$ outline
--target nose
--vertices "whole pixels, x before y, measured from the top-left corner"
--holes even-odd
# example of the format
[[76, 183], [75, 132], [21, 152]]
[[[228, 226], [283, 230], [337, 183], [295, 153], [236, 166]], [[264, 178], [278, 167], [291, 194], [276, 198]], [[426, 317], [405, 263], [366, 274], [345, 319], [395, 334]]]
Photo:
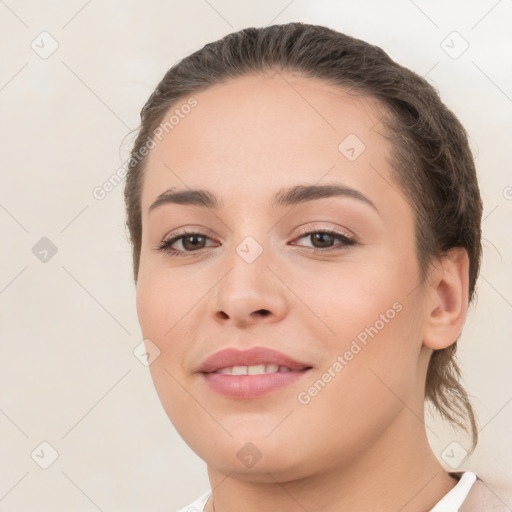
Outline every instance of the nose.
[[224, 324], [230, 323], [238, 327], [246, 327], [260, 322], [271, 323], [279, 321], [286, 315], [288, 307], [286, 292], [287, 288], [276, 275], [276, 270], [272, 266], [270, 259], [264, 251], [255, 261], [249, 262], [243, 259], [235, 250], [234, 253], [227, 263], [228, 269], [218, 283], [212, 296], [211, 303], [211, 311], [216, 321]]

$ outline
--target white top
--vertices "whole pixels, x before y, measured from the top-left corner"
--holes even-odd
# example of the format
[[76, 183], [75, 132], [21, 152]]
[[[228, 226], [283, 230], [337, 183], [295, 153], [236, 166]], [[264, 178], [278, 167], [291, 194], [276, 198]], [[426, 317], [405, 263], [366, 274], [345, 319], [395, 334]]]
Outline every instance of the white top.
[[[460, 507], [466, 498], [471, 488], [477, 479], [476, 474], [466, 470], [461, 476], [456, 486], [443, 497], [429, 512], [458, 512]], [[178, 512], [203, 512], [206, 504], [211, 495], [211, 489], [203, 494], [195, 501], [189, 505], [179, 510]]]
[[457, 512], [466, 498], [471, 488], [477, 479], [476, 474], [468, 471], [462, 474], [456, 486], [449, 491], [429, 512]]

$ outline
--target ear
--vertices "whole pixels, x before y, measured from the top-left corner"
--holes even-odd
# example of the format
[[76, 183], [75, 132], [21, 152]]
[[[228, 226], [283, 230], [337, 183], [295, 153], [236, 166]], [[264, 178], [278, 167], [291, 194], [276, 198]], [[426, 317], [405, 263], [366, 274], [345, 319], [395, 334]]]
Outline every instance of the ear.
[[429, 281], [426, 304], [426, 321], [423, 338], [423, 344], [434, 350], [446, 348], [456, 342], [462, 330], [466, 317], [468, 304], [469, 268], [469, 260], [466, 250], [462, 248], [453, 248], [446, 255], [442, 257], [433, 272]]

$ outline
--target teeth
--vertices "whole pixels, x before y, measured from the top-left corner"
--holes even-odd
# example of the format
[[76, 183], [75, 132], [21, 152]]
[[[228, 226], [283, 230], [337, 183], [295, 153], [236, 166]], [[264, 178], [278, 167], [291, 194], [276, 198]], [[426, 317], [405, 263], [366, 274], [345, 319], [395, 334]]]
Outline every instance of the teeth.
[[264, 363], [259, 365], [255, 365], [246, 367], [241, 367], [246, 369], [246, 373], [250, 375], [263, 374], [265, 373], [265, 367]]
[[232, 367], [232, 375], [245, 375], [247, 374], [247, 370], [248, 368], [244, 366], [236, 366]]
[[273, 364], [264, 364], [248, 366], [240, 366], [228, 367], [217, 370], [215, 373], [235, 375], [255, 375], [268, 373], [287, 372], [293, 371], [289, 368], [284, 366], [280, 366], [272, 363]]
[[266, 373], [275, 373], [279, 371], [279, 365], [275, 364], [268, 364], [265, 369]]

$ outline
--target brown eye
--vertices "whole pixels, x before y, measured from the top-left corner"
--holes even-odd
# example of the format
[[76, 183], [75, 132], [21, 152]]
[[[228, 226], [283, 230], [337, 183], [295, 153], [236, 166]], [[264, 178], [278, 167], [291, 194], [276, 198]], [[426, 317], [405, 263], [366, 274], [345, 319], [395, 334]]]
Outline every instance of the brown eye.
[[[164, 241], [157, 246], [157, 250], [173, 255], [187, 255], [187, 253], [191, 254], [197, 252], [207, 247], [206, 243], [209, 237], [200, 233], [183, 233]], [[171, 247], [175, 245], [178, 247]], [[181, 248], [179, 245], [181, 242]]]
[[206, 237], [196, 234], [192, 234], [194, 235], [189, 235], [182, 237], [181, 236], [183, 248], [186, 250], [192, 250], [204, 248], [204, 244], [206, 240]]
[[333, 234], [323, 232], [314, 233], [309, 235], [311, 240], [316, 248], [323, 248], [330, 247], [335, 242], [336, 238]]
[[[309, 249], [313, 252], [324, 253], [331, 251], [346, 249], [349, 246], [354, 245], [358, 242], [342, 234], [335, 231], [323, 230], [321, 231], [315, 231], [303, 232], [299, 240], [304, 238], [309, 239], [312, 245]], [[337, 247], [334, 245], [337, 240], [339, 242]]]

